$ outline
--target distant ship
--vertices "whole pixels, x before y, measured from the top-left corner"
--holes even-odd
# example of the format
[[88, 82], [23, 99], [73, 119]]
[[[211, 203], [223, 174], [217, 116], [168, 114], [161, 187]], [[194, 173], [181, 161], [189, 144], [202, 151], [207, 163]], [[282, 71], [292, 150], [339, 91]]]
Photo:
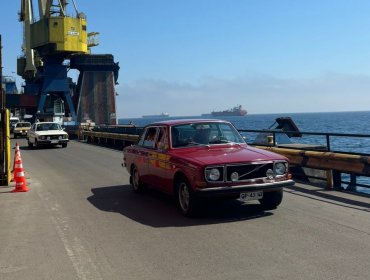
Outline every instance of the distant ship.
[[241, 105], [239, 105], [237, 106], [227, 110], [221, 111], [212, 111], [211, 115], [214, 116], [245, 116], [247, 113], [247, 111], [243, 109]]
[[144, 115], [141, 117], [146, 118], [167, 118], [169, 117], [169, 113], [162, 113], [158, 115]]

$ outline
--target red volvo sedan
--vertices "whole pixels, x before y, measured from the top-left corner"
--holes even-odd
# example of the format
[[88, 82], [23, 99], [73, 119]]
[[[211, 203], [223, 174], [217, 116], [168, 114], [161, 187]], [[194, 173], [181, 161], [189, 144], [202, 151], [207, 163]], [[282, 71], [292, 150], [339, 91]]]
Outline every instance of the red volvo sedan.
[[197, 212], [202, 200], [211, 197], [219, 197], [239, 199], [243, 201], [258, 200], [265, 210], [273, 210], [281, 203], [283, 196], [283, 187], [294, 185], [289, 169], [288, 159], [278, 154], [252, 147], [247, 144], [237, 130], [230, 122], [219, 120], [192, 119], [188, 120], [181, 120], [170, 120], [151, 124], [145, 127], [137, 144], [125, 147], [123, 153], [123, 163], [130, 175], [130, 182], [135, 192], [142, 192], [148, 187], [154, 188], [165, 193], [175, 195], [180, 209], [185, 216], [192, 216]]

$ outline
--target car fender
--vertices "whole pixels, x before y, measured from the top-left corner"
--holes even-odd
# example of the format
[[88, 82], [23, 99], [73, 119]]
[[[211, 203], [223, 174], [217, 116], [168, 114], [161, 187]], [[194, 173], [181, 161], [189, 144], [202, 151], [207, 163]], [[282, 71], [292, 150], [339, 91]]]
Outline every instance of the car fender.
[[186, 178], [192, 189], [195, 190], [195, 182], [197, 179], [199, 171], [198, 172], [199, 167], [194, 165], [183, 164], [179, 164], [177, 165], [173, 165], [173, 181], [172, 183], [173, 187], [172, 189], [175, 194], [176, 183], [177, 179], [182, 176]]

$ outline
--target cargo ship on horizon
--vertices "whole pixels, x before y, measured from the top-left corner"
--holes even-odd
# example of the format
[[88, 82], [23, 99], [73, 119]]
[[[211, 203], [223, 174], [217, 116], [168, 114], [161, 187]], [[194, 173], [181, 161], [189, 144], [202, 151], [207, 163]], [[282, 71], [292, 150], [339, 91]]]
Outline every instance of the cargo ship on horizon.
[[162, 113], [158, 115], [143, 115], [142, 118], [167, 118], [169, 117], [169, 113]]
[[230, 109], [222, 111], [212, 111], [211, 114], [213, 116], [245, 116], [247, 113], [248, 112], [244, 109], [243, 109], [241, 105], [239, 105]]

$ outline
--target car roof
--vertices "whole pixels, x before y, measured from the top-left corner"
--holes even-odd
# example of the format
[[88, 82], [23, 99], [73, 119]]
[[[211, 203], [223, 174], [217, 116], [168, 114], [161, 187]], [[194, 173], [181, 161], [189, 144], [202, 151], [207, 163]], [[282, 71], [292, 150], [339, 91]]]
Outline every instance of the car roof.
[[230, 123], [227, 121], [215, 119], [174, 119], [172, 120], [168, 120], [156, 122], [147, 125], [147, 126], [166, 125], [171, 126], [184, 124], [193, 123], [213, 122], [226, 123]]

